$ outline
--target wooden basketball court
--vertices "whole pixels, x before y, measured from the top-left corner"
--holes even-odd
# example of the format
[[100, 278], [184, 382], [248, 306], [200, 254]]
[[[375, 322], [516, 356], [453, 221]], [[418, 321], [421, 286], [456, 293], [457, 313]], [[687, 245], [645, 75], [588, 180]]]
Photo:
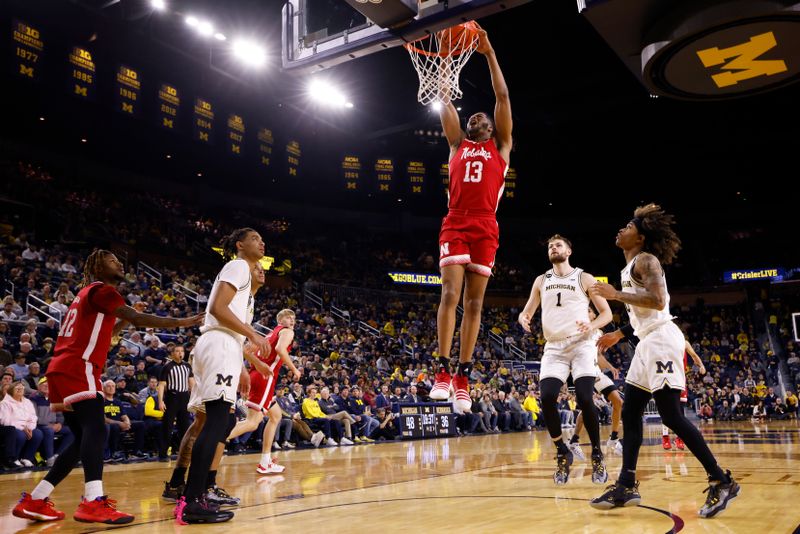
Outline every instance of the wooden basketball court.
[[[634, 532], [638, 533], [699, 532], [728, 533], [792, 533], [800, 524], [800, 431], [796, 421], [770, 424], [735, 423], [702, 425], [703, 431], [724, 468], [730, 468], [741, 483], [743, 492], [719, 518], [701, 521], [696, 513], [704, 501], [705, 475], [699, 463], [687, 452], [665, 451], [661, 448], [660, 425], [648, 425], [638, 469], [643, 506], [599, 513], [588, 506], [588, 500], [600, 494], [604, 487], [591, 484], [589, 463], [576, 461], [568, 485], [556, 488], [552, 480], [554, 450], [545, 431], [280, 452], [279, 459], [288, 468], [283, 475], [258, 476], [254, 470], [258, 455], [226, 457], [217, 479], [230, 493], [243, 499], [233, 521], [214, 526], [176, 526], [172, 517], [173, 506], [159, 499], [165, 480], [169, 478], [172, 464], [150, 463], [110, 466], [105, 469], [105, 487], [124, 511], [136, 514], [136, 522], [123, 527], [76, 523], [71, 517], [83, 488], [82, 471], [76, 470], [52, 495], [58, 507], [68, 514], [64, 522], [33, 524], [10, 515], [21, 490], [30, 491], [45, 472], [0, 476], [1, 513], [0, 533], [31, 532], [87, 533], [120, 528], [132, 533], [192, 531], [283, 532], [317, 531], [326, 532], [396, 532], [400, 531], [443, 532], [456, 528], [463, 532]], [[615, 478], [620, 465], [620, 456], [608, 457], [609, 474]]]

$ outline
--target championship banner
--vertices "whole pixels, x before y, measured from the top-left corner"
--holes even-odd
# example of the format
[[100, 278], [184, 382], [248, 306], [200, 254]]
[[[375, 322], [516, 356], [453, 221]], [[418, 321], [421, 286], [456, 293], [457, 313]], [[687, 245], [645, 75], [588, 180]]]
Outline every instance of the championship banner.
[[138, 71], [124, 65], [120, 65], [116, 75], [116, 86], [117, 90], [116, 101], [116, 110], [128, 115], [137, 116], [140, 114], [141, 84]]
[[392, 158], [378, 158], [374, 165], [378, 186], [378, 191], [383, 192], [391, 192], [394, 173], [394, 164]]
[[44, 47], [44, 43], [38, 30], [19, 20], [13, 18], [12, 23], [12, 38], [14, 42], [14, 52], [15, 58], [14, 67], [16, 74], [26, 79], [33, 80], [38, 80], [40, 75], [40, 68]]
[[516, 169], [509, 167], [505, 177], [504, 192], [505, 198], [515, 198], [517, 174]]
[[177, 88], [167, 83], [162, 83], [159, 89], [158, 96], [159, 110], [158, 114], [160, 127], [173, 131], [177, 129], [177, 124], [178, 112], [180, 105], [180, 97]]
[[71, 65], [70, 91], [72, 95], [85, 100], [94, 100], [95, 84], [96, 80], [95, 78], [96, 66], [90, 51], [80, 47], [73, 47], [69, 55], [69, 61]]
[[195, 99], [193, 123], [194, 139], [209, 144], [213, 142], [213, 131], [214, 113], [212, 104], [203, 98], [198, 97]]
[[444, 188], [445, 193], [449, 193], [449, 185], [450, 181], [449, 174], [449, 163], [445, 163], [440, 165], [439, 172]]
[[295, 140], [290, 140], [286, 147], [287, 157], [287, 174], [291, 177], [297, 177], [299, 173], [301, 150], [299, 142]]
[[410, 190], [411, 193], [416, 195], [424, 193], [424, 181], [426, 170], [423, 161], [408, 161], [406, 168]]
[[342, 174], [345, 184], [345, 190], [354, 191], [358, 189], [358, 185], [361, 175], [362, 165], [359, 157], [355, 155], [344, 155], [341, 165]]
[[269, 167], [271, 163], [274, 140], [272, 131], [266, 128], [260, 128], [257, 135], [259, 144], [260, 164], [265, 167]]
[[227, 124], [228, 130], [228, 143], [231, 154], [241, 155], [243, 146], [245, 132], [245, 128], [243, 120], [241, 116], [232, 113], [228, 118]]

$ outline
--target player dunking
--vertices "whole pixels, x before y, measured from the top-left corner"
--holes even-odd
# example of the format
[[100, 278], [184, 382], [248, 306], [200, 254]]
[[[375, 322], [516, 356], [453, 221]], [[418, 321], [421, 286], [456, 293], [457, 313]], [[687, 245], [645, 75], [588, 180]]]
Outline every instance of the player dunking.
[[[439, 368], [430, 397], [435, 400], [447, 400], [452, 381], [456, 409], [463, 411], [471, 406], [467, 382], [472, 368], [472, 357], [479, 330], [483, 300], [499, 243], [499, 230], [496, 218], [496, 212], [503, 190], [512, 144], [512, 116], [508, 90], [494, 51], [484, 30], [479, 29], [479, 43], [476, 50], [487, 58], [495, 97], [494, 124], [487, 113], [476, 113], [469, 118], [465, 133], [461, 128], [457, 110], [451, 102], [443, 103], [439, 117], [450, 148], [449, 161], [449, 192], [448, 213], [443, 221], [439, 237], [442, 292], [437, 317], [438, 351]], [[456, 310], [463, 288], [464, 312], [461, 323], [459, 364], [452, 380], [448, 371], [456, 318]]]
[[592, 507], [603, 510], [621, 506], [635, 506], [641, 502], [636, 475], [638, 455], [643, 439], [643, 412], [650, 398], [654, 398], [663, 423], [674, 430], [704, 467], [709, 477], [708, 497], [698, 513], [703, 518], [712, 517], [725, 510], [729, 502], [738, 495], [741, 486], [733, 480], [729, 471], [723, 472], [699, 431], [684, 416], [680, 404], [680, 395], [686, 384], [683, 363], [685, 339], [669, 312], [669, 295], [662, 266], [672, 263], [680, 247], [680, 240], [673, 229], [674, 219], [658, 205], [651, 204], [635, 209], [634, 218], [616, 235], [616, 245], [622, 249], [627, 263], [621, 274], [622, 291], [617, 291], [611, 285], [598, 282], [589, 289], [589, 293], [625, 303], [631, 324], [599, 338], [598, 345], [604, 351], [632, 333], [640, 339], [626, 377], [625, 400], [623, 411], [623, 463], [619, 478], [606, 492], [591, 502]]
[[569, 260], [573, 250], [570, 241], [557, 233], [548, 240], [548, 256], [553, 268], [535, 279], [528, 302], [517, 320], [526, 332], [530, 332], [530, 321], [541, 302], [543, 334], [547, 341], [541, 362], [540, 383], [542, 410], [547, 428], [557, 450], [557, 466], [553, 481], [560, 486], [567, 483], [574, 454], [563, 440], [557, 404], [559, 394], [569, 375], [572, 374], [578, 404], [582, 411], [584, 422], [592, 444], [592, 482], [601, 484], [607, 482], [608, 476], [603, 461], [599, 431], [599, 419], [593, 400], [593, 391], [598, 371], [596, 360], [595, 334], [597, 330], [611, 321], [612, 315], [606, 299], [598, 295], [591, 296], [591, 301], [600, 314], [590, 322], [588, 311], [590, 298], [586, 291], [595, 281], [594, 277], [581, 269], [571, 267]]
[[250, 371], [250, 392], [246, 404], [249, 409], [247, 419], [238, 423], [228, 436], [229, 440], [248, 432], [254, 431], [262, 421], [266, 410], [269, 419], [263, 432], [261, 461], [255, 470], [260, 474], [282, 473], [285, 467], [276, 463], [271, 455], [272, 442], [282, 417], [281, 408], [274, 399], [274, 392], [281, 366], [286, 365], [298, 380], [302, 374], [294, 365], [289, 354], [294, 337], [295, 314], [292, 310], [284, 309], [277, 314], [278, 325], [267, 338], [272, 350], [269, 356], [263, 357], [257, 352], [256, 356], [269, 367], [271, 374], [266, 376], [254, 369]]
[[209, 297], [207, 313], [201, 335], [195, 347], [193, 365], [196, 378], [196, 395], [204, 406], [206, 422], [194, 443], [185, 493], [176, 506], [176, 520], [190, 523], [203, 523], [227, 521], [233, 517], [233, 512], [219, 510], [209, 506], [204, 496], [209, 472], [218, 443], [226, 437], [232, 428], [229, 415], [236, 399], [243, 362], [242, 357], [244, 340], [248, 339], [258, 348], [268, 353], [266, 338], [258, 333], [248, 323], [248, 311], [251, 306], [251, 271], [264, 254], [264, 244], [259, 233], [250, 228], [242, 228], [235, 231], [223, 240], [222, 247], [225, 254], [236, 258], [227, 263], [216, 278]]
[[64, 518], [66, 514], [55, 509], [49, 497], [53, 490], [72, 470], [80, 460], [83, 465], [85, 484], [83, 497], [73, 517], [76, 521], [124, 524], [133, 521], [134, 516], [116, 510], [115, 502], [104, 494], [102, 479], [104, 442], [102, 438], [106, 433], [102, 392], [100, 377], [104, 369], [111, 338], [127, 324], [142, 327], [177, 328], [198, 325], [203, 321], [203, 314], [187, 318], [165, 318], [140, 313], [125, 304], [123, 297], [117, 292], [116, 285], [126, 279], [123, 266], [111, 251], [97, 250], [90, 254], [85, 263], [83, 287], [67, 311], [60, 329], [53, 357], [46, 374], [50, 388], [50, 401], [52, 409], [65, 411], [65, 421], [75, 436], [74, 441], [58, 458], [48, 473], [30, 494], [25, 493], [13, 510], [14, 516], [39, 521], [50, 521]]
[[[691, 357], [695, 365], [698, 369], [699, 374], [704, 375], [706, 370], [702, 361], [688, 341], [686, 341], [683, 361], [684, 365], [684, 371], [688, 370], [688, 366], [687, 355]], [[662, 424], [662, 447], [666, 450], [671, 450], [672, 446], [669, 436], [670, 430], [668, 426]], [[685, 407], [688, 402], [688, 383], [682, 391], [680, 399], [681, 403], [681, 410], [685, 415]], [[685, 445], [681, 438], [676, 435], [675, 444], [676, 448], [681, 451], [685, 449]]]

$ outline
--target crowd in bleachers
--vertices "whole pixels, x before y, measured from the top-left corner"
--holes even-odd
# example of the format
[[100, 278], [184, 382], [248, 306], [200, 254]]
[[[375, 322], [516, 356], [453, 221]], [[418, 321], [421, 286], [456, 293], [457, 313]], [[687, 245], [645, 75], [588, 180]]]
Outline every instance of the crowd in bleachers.
[[[281, 374], [276, 395], [286, 423], [280, 427], [275, 447], [334, 445], [398, 437], [392, 410], [393, 404], [426, 400], [434, 379], [437, 295], [422, 298], [402, 294], [353, 291], [338, 296], [323, 289], [321, 308], [303, 300], [302, 284], [295, 289], [265, 289], [257, 296], [256, 323], [273, 327], [278, 310], [291, 307], [297, 313], [296, 336], [292, 351], [304, 373], [298, 381]], [[45, 373], [57, 338], [59, 321], [78, 292], [85, 251], [54, 244], [38, 243], [21, 229], [7, 223], [0, 228], [0, 286], [6, 294], [0, 314], [0, 423], [4, 465], [10, 469], [50, 464], [72, 437], [60, 414], [50, 411]], [[746, 306], [713, 307], [699, 304], [672, 310], [709, 372], [704, 376], [689, 374], [690, 399], [703, 420], [795, 417], [798, 412], [794, 386], [783, 395], [775, 394], [781, 360], [756, 334]], [[516, 320], [519, 310], [510, 307], [484, 309], [482, 333], [476, 346], [472, 408], [457, 417], [460, 434], [531, 430], [542, 427], [536, 369], [513, 361], [512, 345], [533, 362], [540, 358], [544, 343], [539, 322], [534, 321], [532, 335], [525, 335]], [[183, 345], [189, 355], [199, 333], [192, 330], [138, 332], [131, 327], [112, 342], [103, 379], [107, 421], [106, 460], [120, 461], [156, 458], [162, 412], [158, 411], [156, 382], [172, 348]], [[104, 228], [116, 238], [159, 246], [185, 243], [176, 250], [190, 252], [188, 244], [200, 238], [209, 247], [233, 222], [219, 223], [184, 208], [180, 203], [151, 196], [142, 213], [117, 214], [110, 199], [99, 193], [63, 193], [48, 173], [19, 164], [19, 175], [33, 184], [30, 202], [61, 196], [60, 209], [82, 211], [84, 228]], [[204, 305], [213, 282], [209, 274], [185, 268], [159, 268], [160, 279], [130, 266], [118, 289], [128, 303], [160, 316], [188, 316]], [[395, 252], [365, 238], [353, 238], [357, 246], [340, 245], [337, 257], [346, 258], [358, 250], [359, 259], [371, 273], [420, 265], [435, 268], [432, 255]], [[292, 275], [301, 283], [331, 269], [322, 249], [302, 240], [295, 248], [279, 245], [293, 261]], [[796, 385], [800, 380], [800, 358], [783, 325], [779, 336], [786, 349], [786, 363]], [[576, 413], [575, 398], [566, 389], [558, 401], [564, 427], [573, 426]], [[619, 346], [610, 352], [607, 359], [621, 371], [620, 387], [631, 351]], [[236, 439], [230, 449], [243, 450], [260, 438], [260, 430]], [[604, 422], [610, 417], [610, 408], [599, 394], [595, 400]], [[198, 294], [190, 299], [172, 284], [176, 283]], [[64, 226], [64, 237], [74, 238], [77, 226]], [[332, 304], [348, 313], [344, 318], [331, 313]], [[280, 224], [276, 236], [286, 229]]]

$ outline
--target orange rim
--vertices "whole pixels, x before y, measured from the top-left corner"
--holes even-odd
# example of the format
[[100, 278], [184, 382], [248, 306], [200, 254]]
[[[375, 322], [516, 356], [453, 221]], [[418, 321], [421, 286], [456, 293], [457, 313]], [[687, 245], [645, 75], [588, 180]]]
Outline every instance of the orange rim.
[[[426, 36], [403, 45], [407, 50], [416, 52], [418, 54], [431, 57], [442, 57], [455, 56], [464, 53], [467, 49], [459, 47], [447, 52], [432, 52], [414, 46], [414, 43], [433, 38], [432, 33]], [[473, 21], [469, 21], [435, 33], [440, 35], [447, 31], [458, 27], [462, 27], [464, 31], [468, 34], [465, 40], [471, 43], [478, 34], [478, 29], [477, 24]]]

